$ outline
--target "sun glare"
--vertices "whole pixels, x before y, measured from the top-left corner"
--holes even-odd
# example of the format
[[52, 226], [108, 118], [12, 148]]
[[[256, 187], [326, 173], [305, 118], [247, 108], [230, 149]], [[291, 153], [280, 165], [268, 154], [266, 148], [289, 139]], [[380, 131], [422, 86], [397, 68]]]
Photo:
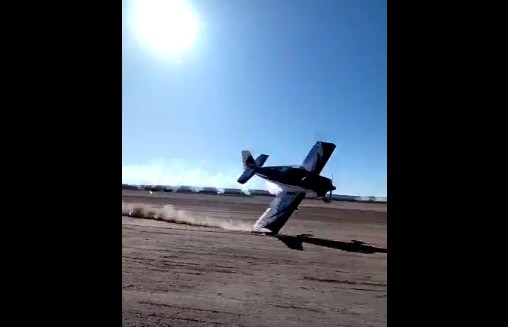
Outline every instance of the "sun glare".
[[198, 26], [197, 20], [191, 9], [181, 0], [136, 0], [133, 9], [133, 19], [134, 29], [137, 36], [145, 45], [162, 54], [169, 55], [179, 53], [187, 49], [193, 44], [197, 34]]

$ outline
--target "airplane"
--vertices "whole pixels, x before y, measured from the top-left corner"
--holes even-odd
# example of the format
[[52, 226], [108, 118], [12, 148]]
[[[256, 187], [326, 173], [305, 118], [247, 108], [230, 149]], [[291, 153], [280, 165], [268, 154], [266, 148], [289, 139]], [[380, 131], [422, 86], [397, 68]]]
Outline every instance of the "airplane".
[[[276, 235], [286, 223], [290, 217], [296, 210], [307, 194], [314, 194], [321, 198], [324, 202], [331, 202], [332, 191], [337, 190], [331, 179], [321, 176], [320, 174], [336, 147], [333, 143], [318, 141], [313, 146], [301, 165], [285, 166], [263, 166], [269, 156], [266, 154], [261, 154], [254, 160], [250, 152], [246, 150], [241, 151], [244, 170], [242, 174], [236, 181], [243, 185], [255, 175], [278, 185], [282, 190], [269, 205], [268, 209], [258, 218], [253, 227], [253, 232], [264, 230], [269, 230], [265, 234], [272, 235]], [[326, 196], [329, 191], [329, 197]]]

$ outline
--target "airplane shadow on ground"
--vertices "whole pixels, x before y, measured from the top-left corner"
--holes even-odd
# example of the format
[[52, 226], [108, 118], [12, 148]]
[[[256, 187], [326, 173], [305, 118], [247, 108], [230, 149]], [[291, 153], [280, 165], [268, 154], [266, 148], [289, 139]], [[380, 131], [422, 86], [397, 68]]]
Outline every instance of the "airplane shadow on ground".
[[312, 235], [306, 234], [301, 234], [296, 236], [288, 235], [275, 235], [273, 236], [285, 244], [288, 248], [303, 251], [303, 243], [305, 243], [337, 249], [345, 251], [352, 252], [367, 254], [380, 253], [387, 253], [387, 248], [380, 248], [368, 245], [361, 241], [353, 240], [350, 242], [346, 242], [330, 240], [312, 237]]

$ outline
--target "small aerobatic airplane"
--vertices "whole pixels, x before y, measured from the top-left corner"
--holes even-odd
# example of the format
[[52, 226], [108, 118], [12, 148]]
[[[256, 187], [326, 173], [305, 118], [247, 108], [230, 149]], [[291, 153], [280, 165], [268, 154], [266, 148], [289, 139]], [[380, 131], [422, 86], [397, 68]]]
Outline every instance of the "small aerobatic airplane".
[[[332, 143], [318, 141], [312, 148], [301, 165], [291, 166], [271, 166], [263, 167], [269, 155], [261, 154], [254, 160], [250, 152], [246, 150], [242, 151], [242, 155], [244, 171], [237, 181], [238, 183], [243, 184], [255, 175], [272, 182], [278, 185], [282, 190], [270, 204], [268, 209], [263, 213], [255, 223], [252, 231], [269, 230], [269, 234], [277, 234], [300, 204], [308, 193], [315, 194], [326, 202], [330, 202], [332, 191], [336, 189], [331, 179], [319, 175], [335, 149], [336, 145]], [[329, 191], [329, 197], [326, 196]]]

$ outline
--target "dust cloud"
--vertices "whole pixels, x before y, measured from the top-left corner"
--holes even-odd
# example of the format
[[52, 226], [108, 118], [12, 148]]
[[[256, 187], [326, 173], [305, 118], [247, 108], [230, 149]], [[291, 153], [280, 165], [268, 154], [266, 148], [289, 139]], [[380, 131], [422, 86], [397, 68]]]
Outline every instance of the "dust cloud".
[[[245, 222], [222, 219], [216, 217], [200, 216], [194, 214], [188, 211], [176, 209], [173, 205], [166, 205], [163, 207], [156, 207], [138, 203], [128, 203], [122, 202], [122, 216], [127, 216], [135, 218], [161, 220], [166, 221], [171, 223], [184, 224], [193, 226], [212, 227], [233, 231], [253, 232], [253, 225]], [[255, 231], [262, 232], [269, 232], [269, 230], [262, 229]]]

